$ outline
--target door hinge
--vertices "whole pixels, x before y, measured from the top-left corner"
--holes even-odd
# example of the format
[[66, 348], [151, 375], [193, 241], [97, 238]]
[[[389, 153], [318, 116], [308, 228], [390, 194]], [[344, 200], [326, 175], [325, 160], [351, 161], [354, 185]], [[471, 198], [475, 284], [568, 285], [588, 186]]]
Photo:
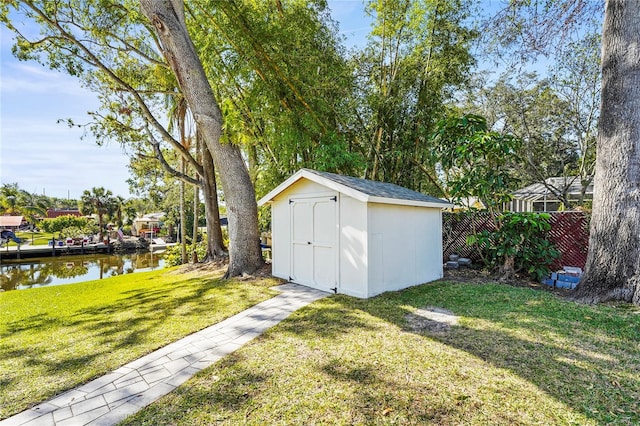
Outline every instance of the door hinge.
[[289, 277], [289, 281], [292, 282], [293, 282], [293, 279], [290, 275]]
[[337, 196], [334, 196], [329, 199], [332, 200], [335, 202], [337, 202]]
[[337, 287], [333, 287], [335, 288], [330, 288], [330, 290], [331, 290], [335, 293], [333, 294], [337, 294]]
[[289, 199], [289, 204], [291, 204], [295, 201], [293, 199]]

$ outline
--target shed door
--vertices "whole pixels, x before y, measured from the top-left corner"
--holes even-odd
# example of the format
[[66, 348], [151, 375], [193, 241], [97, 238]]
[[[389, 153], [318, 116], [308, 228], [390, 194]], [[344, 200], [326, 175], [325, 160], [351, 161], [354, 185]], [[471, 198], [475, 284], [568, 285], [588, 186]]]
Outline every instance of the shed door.
[[290, 207], [292, 245], [291, 250], [291, 281], [325, 291], [333, 291], [336, 287], [336, 272], [337, 254], [336, 245], [337, 223], [337, 196], [326, 197], [289, 199]]

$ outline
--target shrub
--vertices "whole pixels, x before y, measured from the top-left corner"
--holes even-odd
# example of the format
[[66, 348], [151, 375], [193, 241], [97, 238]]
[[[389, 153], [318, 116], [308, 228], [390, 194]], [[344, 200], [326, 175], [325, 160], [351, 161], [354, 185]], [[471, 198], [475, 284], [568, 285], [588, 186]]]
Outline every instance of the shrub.
[[[178, 244], [168, 248], [164, 255], [165, 265], [168, 267], [182, 265], [181, 246], [182, 245]], [[201, 241], [195, 244], [188, 244], [186, 248], [188, 260], [186, 261], [188, 262], [192, 259], [193, 251], [195, 250], [198, 256], [198, 260], [203, 260], [207, 254], [207, 241]]]
[[480, 247], [490, 268], [501, 273], [503, 279], [510, 279], [513, 274], [524, 272], [534, 279], [540, 280], [548, 275], [553, 261], [560, 256], [560, 253], [548, 239], [548, 233], [551, 227], [549, 221], [551, 215], [544, 213], [520, 213], [506, 212], [497, 217], [496, 229], [492, 231], [484, 230], [479, 233], [467, 237], [467, 243], [471, 245], [475, 244]]

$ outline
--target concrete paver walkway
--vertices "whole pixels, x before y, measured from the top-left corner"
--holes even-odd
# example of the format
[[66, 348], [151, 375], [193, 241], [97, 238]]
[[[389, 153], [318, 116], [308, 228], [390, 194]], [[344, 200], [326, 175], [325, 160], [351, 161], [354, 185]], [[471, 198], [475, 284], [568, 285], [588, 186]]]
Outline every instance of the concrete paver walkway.
[[170, 392], [195, 374], [237, 349], [284, 319], [298, 309], [329, 294], [291, 283], [275, 287], [283, 293], [223, 321], [186, 337], [130, 363], [110, 373], [0, 422], [0, 426], [20, 426], [113, 425]]

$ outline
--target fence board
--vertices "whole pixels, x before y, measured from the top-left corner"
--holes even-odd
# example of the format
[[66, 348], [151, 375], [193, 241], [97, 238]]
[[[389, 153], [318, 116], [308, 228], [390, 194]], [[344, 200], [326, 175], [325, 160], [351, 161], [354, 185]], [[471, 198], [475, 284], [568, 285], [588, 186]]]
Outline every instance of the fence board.
[[[562, 255], [555, 262], [550, 269], [555, 270], [560, 269], [564, 266], [575, 266], [584, 269], [588, 248], [589, 233], [588, 214], [584, 212], [573, 211], [569, 212], [549, 212], [551, 229], [549, 233], [549, 241], [553, 243]], [[491, 214], [487, 212], [464, 212], [460, 213], [443, 213], [443, 261], [447, 261], [452, 253], [472, 259], [476, 264], [482, 260], [476, 249], [469, 247], [466, 243], [467, 236], [486, 230], [490, 231], [495, 229]]]

